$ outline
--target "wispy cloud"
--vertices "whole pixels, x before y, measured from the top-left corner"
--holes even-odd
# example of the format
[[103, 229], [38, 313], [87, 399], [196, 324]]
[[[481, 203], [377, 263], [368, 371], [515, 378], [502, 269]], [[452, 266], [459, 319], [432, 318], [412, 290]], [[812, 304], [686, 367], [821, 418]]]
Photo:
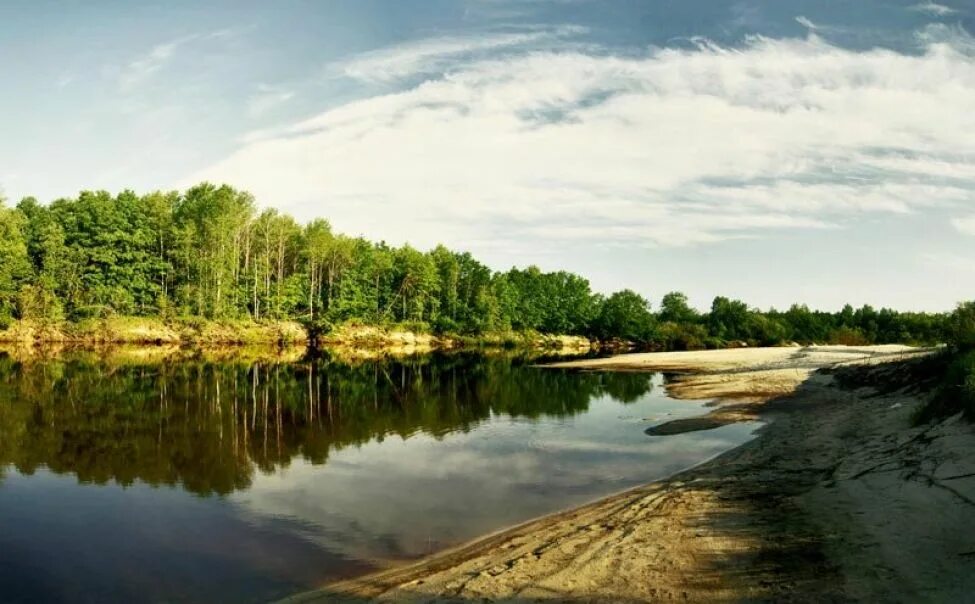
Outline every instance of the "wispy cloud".
[[927, 13], [927, 14], [941, 17], [950, 15], [956, 13], [957, 11], [950, 7], [936, 3], [929, 0], [928, 1], [917, 4], [910, 7], [910, 10]]
[[180, 49], [194, 42], [208, 40], [216, 40], [225, 39], [238, 34], [239, 30], [225, 28], [206, 33], [190, 34], [172, 39], [155, 45], [148, 51], [132, 59], [121, 71], [118, 77], [119, 88], [124, 92], [129, 92], [145, 82], [172, 61]]
[[703, 244], [786, 229], [841, 228], [868, 214], [902, 215], [935, 208], [952, 213], [969, 212], [975, 189], [975, 115], [975, 64], [965, 50], [950, 41], [929, 42], [922, 53], [904, 54], [889, 50], [852, 51], [812, 37], [805, 40], [752, 39], [745, 47], [732, 49], [704, 43], [696, 50], [658, 49], [636, 58], [579, 51], [518, 53], [495, 59], [454, 63], [447, 77], [433, 77], [407, 90], [351, 102], [279, 131], [252, 138], [236, 153], [190, 178], [231, 181], [306, 218], [327, 212], [338, 228], [396, 242], [406, 240], [425, 246], [438, 241], [467, 247], [532, 241], [536, 249], [568, 243], [671, 246]]
[[358, 80], [372, 82], [389, 82], [416, 75], [435, 73], [457, 57], [490, 51], [528, 46], [584, 33], [586, 29], [578, 26], [563, 26], [554, 28], [512, 33], [498, 33], [461, 37], [439, 37], [406, 43], [361, 54], [333, 66], [346, 76]]
[[261, 84], [258, 88], [257, 92], [248, 99], [247, 108], [248, 115], [251, 117], [259, 117], [292, 99], [295, 95], [294, 91], [278, 87]]
[[795, 18], [796, 22], [805, 27], [811, 30], [814, 30], [818, 29], [817, 25], [810, 20], [806, 17], [800, 15]]
[[953, 219], [952, 222], [953, 226], [960, 232], [968, 235], [975, 236], [975, 215], [972, 215]]
[[71, 74], [64, 74], [57, 79], [55, 83], [55, 87], [59, 89], [65, 88], [71, 84], [77, 79], [75, 75]]
[[142, 83], [168, 63], [174, 55], [178, 48], [199, 37], [192, 35], [175, 39], [155, 45], [146, 53], [132, 60], [119, 75], [119, 87], [124, 91], [130, 90]]

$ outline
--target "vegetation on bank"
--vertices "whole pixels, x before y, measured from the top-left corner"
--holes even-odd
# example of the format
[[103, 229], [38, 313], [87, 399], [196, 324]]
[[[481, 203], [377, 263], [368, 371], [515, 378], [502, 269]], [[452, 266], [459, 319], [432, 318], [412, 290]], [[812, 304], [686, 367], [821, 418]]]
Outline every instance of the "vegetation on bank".
[[165, 345], [212, 349], [226, 347], [274, 345], [278, 346], [309, 345], [331, 348], [412, 352], [439, 349], [524, 349], [589, 351], [594, 343], [585, 337], [527, 332], [488, 332], [475, 335], [442, 334], [435, 335], [422, 331], [413, 331], [416, 326], [406, 325], [374, 326], [352, 322], [335, 327], [326, 333], [311, 333], [301, 322], [291, 321], [210, 320], [199, 318], [167, 319], [144, 317], [113, 317], [104, 319], [87, 319], [80, 322], [15, 321], [0, 331], [0, 343], [24, 344], [107, 345]]
[[975, 420], [975, 302], [968, 302], [960, 305], [957, 309], [947, 320], [948, 348], [939, 360], [941, 380], [930, 403], [920, 410], [916, 418], [919, 423], [950, 416], [960, 412], [969, 420]]
[[[847, 307], [836, 313], [814, 311], [800, 304], [785, 310], [760, 311], [738, 300], [717, 296], [706, 313], [692, 309], [679, 291], [664, 295], [656, 311], [644, 297], [628, 289], [605, 296], [593, 292], [587, 279], [565, 271], [544, 272], [536, 267], [495, 272], [470, 255], [439, 246], [427, 252], [335, 234], [326, 220], [318, 219], [303, 225], [271, 208], [259, 212], [249, 193], [204, 183], [181, 193], [88, 192], [44, 206], [28, 197], [9, 209], [0, 204], [0, 330], [16, 333], [34, 329], [34, 335], [101, 341], [133, 330], [132, 321], [147, 320], [146, 341], [276, 341], [278, 325], [300, 323], [313, 338], [335, 339], [352, 324], [380, 329], [446, 336], [457, 342], [513, 342], [556, 334], [643, 344], [650, 348], [671, 350], [788, 343], [932, 343], [945, 341], [947, 315]], [[128, 331], [118, 327], [130, 321]]]
[[296, 344], [308, 342], [307, 330], [299, 323], [292, 321], [271, 321], [259, 323], [247, 320], [208, 320], [199, 318], [165, 319], [146, 317], [110, 317], [102, 319], [85, 319], [77, 322], [34, 320], [14, 321], [0, 332], [0, 342], [31, 343], [35, 342], [77, 344], [180, 344], [201, 345]]
[[915, 411], [914, 420], [917, 425], [947, 418], [959, 414], [970, 421], [975, 421], [975, 302], [965, 302], [946, 318], [946, 345], [934, 353], [897, 364], [865, 370], [861, 367], [849, 367], [836, 371], [840, 381], [850, 387], [870, 386], [885, 394], [905, 390], [923, 394], [927, 399], [927, 403]]

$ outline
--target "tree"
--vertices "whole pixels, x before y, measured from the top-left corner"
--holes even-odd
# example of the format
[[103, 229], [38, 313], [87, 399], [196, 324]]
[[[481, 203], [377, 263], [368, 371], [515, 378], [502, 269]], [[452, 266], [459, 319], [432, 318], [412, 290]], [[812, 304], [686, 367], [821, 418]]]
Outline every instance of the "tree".
[[13, 317], [18, 292], [22, 284], [28, 280], [31, 275], [31, 271], [26, 238], [23, 231], [25, 220], [23, 215], [18, 211], [4, 207], [4, 200], [0, 196], [0, 326], [5, 327]]
[[698, 312], [689, 306], [687, 296], [680, 292], [675, 291], [664, 295], [661, 301], [661, 308], [658, 316], [660, 321], [665, 322], [672, 322], [678, 324], [696, 322], [699, 318]]
[[655, 342], [665, 350], [693, 350], [705, 348], [708, 335], [707, 329], [699, 323], [683, 323], [665, 322], [658, 325], [655, 336]]
[[18, 316], [23, 319], [62, 319], [64, 305], [73, 306], [81, 304], [84, 292], [81, 272], [83, 259], [78, 253], [71, 253], [65, 244], [64, 230], [51, 210], [42, 206], [33, 198], [27, 197], [18, 204], [17, 209], [27, 220], [25, 229], [27, 249], [33, 270], [34, 280], [23, 286], [17, 296]]
[[437, 268], [431, 256], [422, 253], [407, 244], [394, 253], [392, 267], [396, 292], [392, 300], [390, 300], [385, 312], [403, 321], [424, 321], [434, 316], [438, 309], [437, 293], [438, 287]]
[[314, 320], [316, 309], [322, 305], [322, 297], [325, 268], [329, 252], [334, 240], [331, 229], [331, 225], [325, 219], [315, 219], [305, 227], [303, 237], [303, 253], [306, 266], [307, 276], [308, 308], [309, 318]]
[[439, 245], [429, 254], [436, 268], [439, 283], [438, 292], [438, 311], [434, 321], [438, 331], [455, 331], [459, 326], [459, 315], [461, 296], [460, 288], [461, 266], [458, 256], [442, 245]]
[[[188, 190], [175, 206], [174, 215], [177, 248], [176, 261], [183, 282], [182, 303], [191, 309], [194, 314], [218, 318], [238, 315], [244, 302], [245, 272], [244, 267], [249, 259], [243, 255], [243, 249], [253, 249], [249, 240], [251, 236], [250, 227], [254, 210], [254, 200], [249, 194], [237, 191], [226, 185], [219, 187], [204, 182]], [[271, 274], [274, 266], [276, 238], [269, 231], [264, 252], [265, 297], [270, 298]], [[255, 309], [255, 318], [259, 318], [259, 310]], [[257, 284], [251, 284], [256, 292]]]
[[540, 330], [545, 319], [547, 312], [547, 307], [550, 302], [546, 297], [544, 282], [544, 273], [536, 266], [530, 266], [524, 270], [513, 268], [507, 272], [504, 286], [507, 290], [505, 296], [510, 305], [507, 312], [511, 327], [517, 330]]
[[160, 313], [165, 313], [169, 308], [173, 278], [173, 264], [171, 256], [175, 244], [174, 221], [174, 211], [180, 196], [177, 192], [164, 193], [155, 192], [144, 196], [141, 200], [145, 217], [145, 222], [151, 242], [151, 259], [150, 272], [157, 285], [158, 295], [156, 305]]
[[545, 307], [546, 313], [541, 325], [542, 331], [553, 333], [576, 334], [584, 333], [596, 315], [597, 309], [588, 280], [567, 272], [561, 271], [544, 275], [543, 282], [546, 302]]
[[960, 304], [957, 308], [948, 318], [946, 326], [946, 332], [947, 340], [956, 350], [965, 351], [975, 350], [975, 301], [970, 301]]
[[789, 329], [789, 338], [802, 343], [817, 343], [827, 341], [831, 326], [823, 321], [823, 317], [816, 315], [805, 305], [791, 305], [789, 310], [784, 314], [783, 318]]
[[709, 333], [714, 337], [723, 340], [746, 340], [750, 337], [747, 331], [750, 317], [748, 306], [744, 302], [737, 300], [731, 300], [725, 297], [719, 296], [714, 298], [708, 318]]
[[652, 340], [654, 335], [654, 318], [650, 310], [649, 302], [637, 293], [627, 289], [614, 293], [605, 300], [600, 307], [599, 314], [595, 321], [594, 330], [595, 335], [602, 339], [618, 338], [636, 342], [648, 342]]

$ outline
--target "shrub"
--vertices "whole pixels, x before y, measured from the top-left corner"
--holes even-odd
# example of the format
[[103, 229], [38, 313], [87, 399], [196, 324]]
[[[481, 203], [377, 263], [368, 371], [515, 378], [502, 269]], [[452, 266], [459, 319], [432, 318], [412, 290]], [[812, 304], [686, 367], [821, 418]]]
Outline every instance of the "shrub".
[[921, 423], [935, 419], [947, 417], [961, 412], [966, 419], [975, 421], [975, 350], [955, 355], [948, 364], [941, 386], [937, 390], [932, 400], [917, 413], [916, 422]]
[[63, 307], [60, 301], [49, 288], [41, 285], [25, 285], [18, 293], [16, 301], [17, 314], [21, 319], [34, 320], [44, 320], [59, 321], [63, 319]]
[[866, 345], [870, 343], [868, 339], [859, 328], [847, 327], [841, 327], [832, 331], [829, 337], [830, 343], [851, 346], [857, 346]]
[[676, 323], [668, 322], [660, 325], [658, 332], [658, 340], [665, 350], [691, 350], [704, 348], [709, 343], [714, 347], [720, 347], [714, 339], [708, 337], [706, 327], [693, 323]]
[[75, 307], [70, 314], [71, 321], [82, 321], [88, 319], [100, 319], [109, 317], [114, 314], [111, 307], [104, 305], [95, 304]]
[[946, 322], [946, 337], [947, 343], [955, 349], [962, 351], [975, 350], [975, 301], [969, 301], [959, 305], [957, 309], [951, 314]]
[[424, 321], [412, 320], [399, 322], [392, 326], [392, 330], [397, 331], [411, 332], [415, 334], [423, 334], [430, 333], [430, 325]]

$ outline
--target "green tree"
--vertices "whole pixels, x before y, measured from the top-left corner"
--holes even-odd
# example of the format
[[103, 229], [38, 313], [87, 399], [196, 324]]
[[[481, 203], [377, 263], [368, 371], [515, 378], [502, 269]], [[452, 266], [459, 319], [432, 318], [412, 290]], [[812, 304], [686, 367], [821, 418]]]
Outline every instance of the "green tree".
[[959, 351], [970, 351], [975, 350], [975, 301], [970, 301], [959, 304], [955, 311], [951, 314], [946, 323], [946, 338], [949, 344]]
[[637, 293], [627, 289], [612, 294], [601, 305], [598, 316], [595, 321], [594, 332], [601, 339], [617, 338], [637, 342], [648, 342], [653, 340], [654, 334], [654, 318], [650, 310], [649, 302]]
[[334, 238], [330, 224], [325, 219], [317, 219], [305, 226], [303, 237], [303, 253], [307, 274], [307, 300], [309, 318], [314, 321], [316, 312], [323, 304], [322, 298], [326, 263]]
[[714, 298], [708, 318], [708, 325], [710, 335], [721, 340], [745, 340], [749, 339], [748, 327], [751, 316], [747, 304], [738, 300], [731, 300], [725, 297], [719, 296]]
[[399, 320], [420, 322], [429, 320], [437, 314], [439, 304], [437, 299], [438, 291], [437, 267], [432, 257], [407, 245], [395, 251], [393, 258], [393, 273], [396, 293], [385, 311]]
[[0, 196], [0, 327], [5, 327], [13, 317], [18, 292], [22, 284], [28, 281], [32, 272], [28, 253], [27, 242], [23, 229], [26, 221], [23, 215], [19, 211], [4, 207], [4, 199]]
[[699, 318], [698, 312], [689, 306], [687, 295], [677, 291], [665, 294], [661, 301], [659, 316], [659, 320], [663, 322], [671, 322], [679, 324], [696, 322]]

